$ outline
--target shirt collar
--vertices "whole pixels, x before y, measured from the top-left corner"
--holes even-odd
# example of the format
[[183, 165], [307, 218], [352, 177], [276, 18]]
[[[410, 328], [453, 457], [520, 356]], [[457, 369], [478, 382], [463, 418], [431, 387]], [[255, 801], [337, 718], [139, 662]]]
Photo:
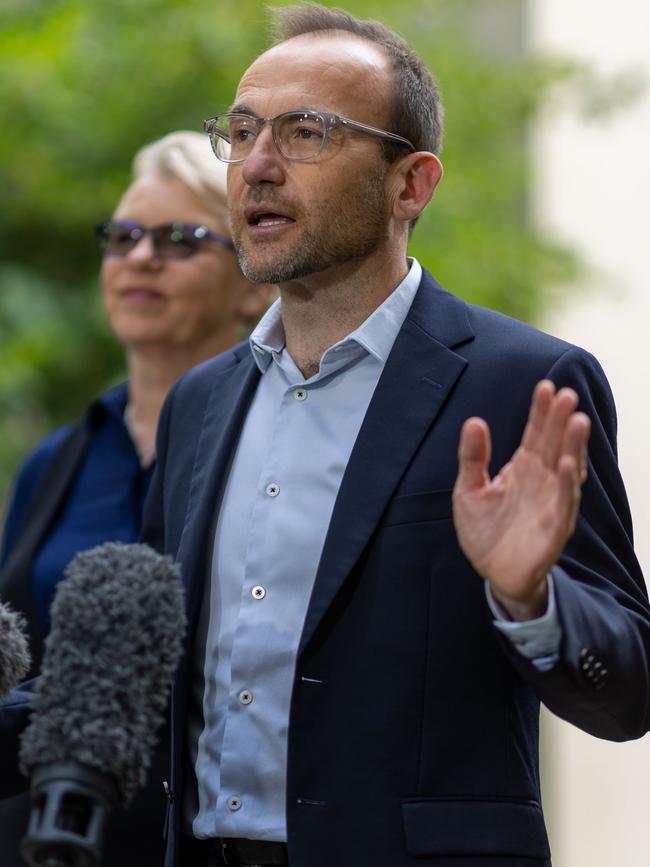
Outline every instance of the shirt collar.
[[124, 412], [128, 399], [128, 388], [126, 382], [115, 387], [104, 393], [94, 400], [88, 409], [86, 416], [87, 422], [92, 429], [102, 426], [110, 416], [117, 421], [122, 422]]
[[280, 353], [284, 348], [286, 343], [284, 330], [281, 318], [281, 301], [279, 297], [271, 306], [250, 335], [249, 342], [254, 359], [262, 374], [271, 363], [274, 354]]
[[[326, 350], [321, 361], [332, 351], [344, 348], [354, 349], [355, 344], [377, 359], [382, 364], [386, 362], [394, 342], [410, 308], [422, 278], [422, 269], [416, 258], [408, 259], [410, 264], [409, 271], [405, 278], [388, 297], [358, 328]], [[282, 352], [286, 344], [285, 334], [281, 318], [281, 300], [277, 299], [263, 317], [248, 339], [255, 362], [262, 373], [267, 369], [275, 356]]]

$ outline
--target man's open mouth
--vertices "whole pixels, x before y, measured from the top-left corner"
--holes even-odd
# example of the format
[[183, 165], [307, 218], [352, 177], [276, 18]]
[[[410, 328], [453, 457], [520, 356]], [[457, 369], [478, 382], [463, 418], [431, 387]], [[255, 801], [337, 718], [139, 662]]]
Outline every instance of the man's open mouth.
[[274, 211], [263, 211], [255, 209], [246, 212], [246, 217], [248, 225], [262, 228], [289, 224], [295, 222], [291, 217]]

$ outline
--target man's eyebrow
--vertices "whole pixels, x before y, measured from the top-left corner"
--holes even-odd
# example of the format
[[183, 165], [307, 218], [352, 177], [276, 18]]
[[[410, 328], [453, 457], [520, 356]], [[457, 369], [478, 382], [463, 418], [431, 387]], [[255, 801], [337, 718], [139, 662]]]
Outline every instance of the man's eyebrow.
[[252, 116], [256, 116], [254, 111], [250, 107], [243, 103], [237, 103], [228, 108], [228, 113], [238, 113], [247, 114]]
[[[244, 103], [237, 103], [228, 108], [228, 113], [236, 113], [247, 114], [257, 118], [255, 111]], [[307, 105], [303, 105], [301, 106], [297, 106], [289, 111], [300, 112], [311, 112], [318, 111]]]

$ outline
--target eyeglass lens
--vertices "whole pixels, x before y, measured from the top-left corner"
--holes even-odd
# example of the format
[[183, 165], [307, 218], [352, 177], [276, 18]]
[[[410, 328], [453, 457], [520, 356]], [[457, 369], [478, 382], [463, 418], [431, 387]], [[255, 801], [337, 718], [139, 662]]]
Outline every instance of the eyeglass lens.
[[[286, 158], [307, 159], [315, 156], [321, 151], [326, 133], [326, 126], [324, 118], [317, 114], [308, 112], [295, 112], [278, 116], [273, 122], [273, 136], [278, 149]], [[223, 116], [216, 127], [223, 132], [229, 140], [219, 137], [217, 143], [218, 155], [225, 160], [245, 160], [251, 152], [261, 127], [260, 120], [242, 115]]]
[[188, 258], [196, 252], [207, 233], [203, 228], [187, 224], [167, 224], [146, 228], [130, 222], [111, 222], [100, 225], [98, 232], [98, 242], [101, 252], [108, 255], [125, 256], [132, 250], [146, 234], [150, 235], [156, 254], [163, 258], [176, 259]]

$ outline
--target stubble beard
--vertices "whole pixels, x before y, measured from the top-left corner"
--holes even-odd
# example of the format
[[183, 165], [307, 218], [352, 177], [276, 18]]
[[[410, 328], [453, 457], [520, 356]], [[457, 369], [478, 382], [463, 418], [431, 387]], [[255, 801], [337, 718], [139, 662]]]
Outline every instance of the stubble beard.
[[311, 226], [304, 227], [290, 249], [280, 250], [266, 261], [256, 261], [255, 253], [250, 255], [241, 240], [242, 231], [233, 225], [233, 238], [241, 270], [246, 278], [252, 282], [278, 284], [299, 280], [316, 273], [357, 260], [365, 258], [378, 248], [387, 236], [387, 200], [384, 182], [386, 171], [383, 165], [373, 177], [347, 191], [343, 202], [324, 205], [316, 212], [313, 206], [309, 209]]

